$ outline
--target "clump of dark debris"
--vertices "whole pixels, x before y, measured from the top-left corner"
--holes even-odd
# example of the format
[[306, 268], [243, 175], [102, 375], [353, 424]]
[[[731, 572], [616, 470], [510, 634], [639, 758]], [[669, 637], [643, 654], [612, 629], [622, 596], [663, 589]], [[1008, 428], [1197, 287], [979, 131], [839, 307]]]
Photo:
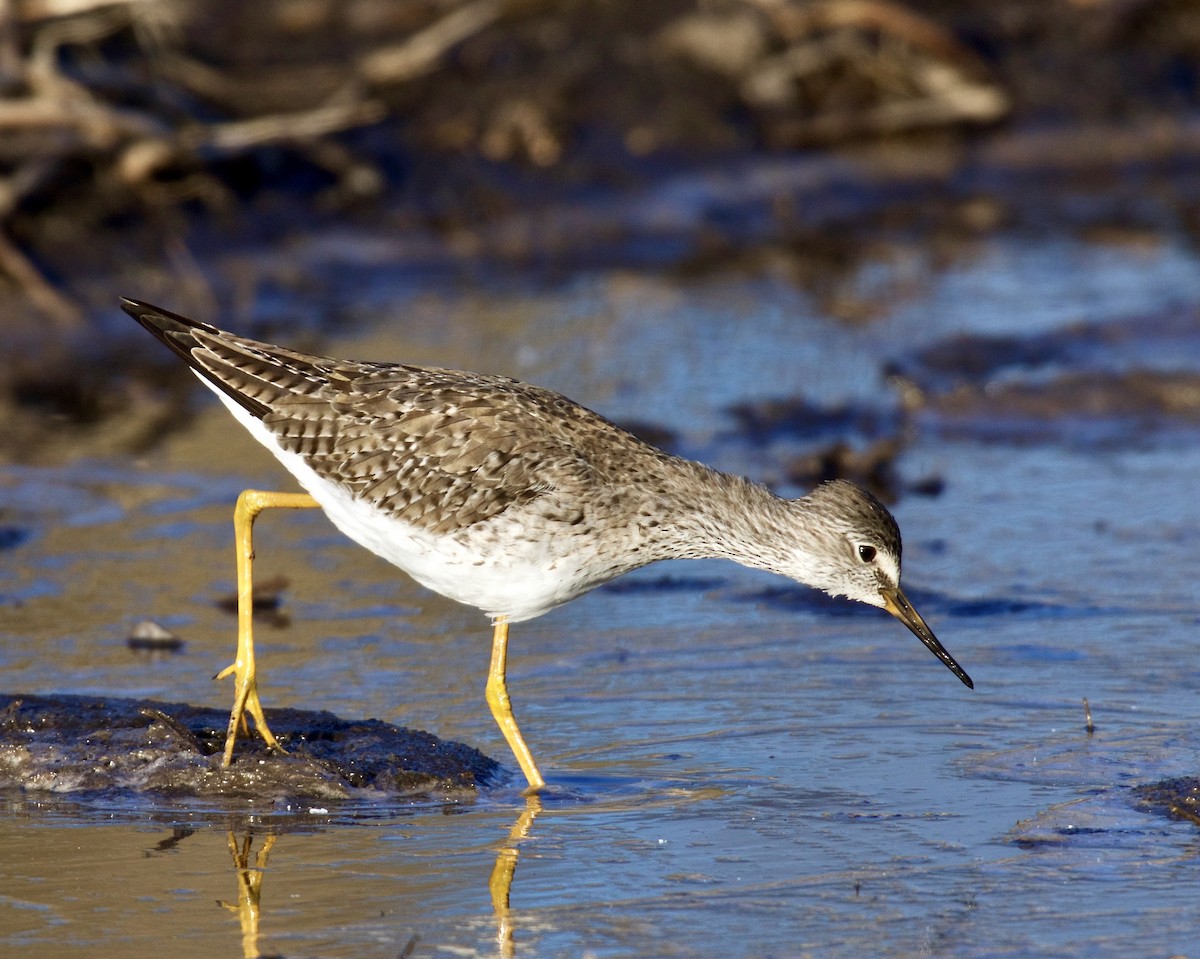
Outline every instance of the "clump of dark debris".
[[270, 723], [287, 753], [272, 752], [259, 738], [240, 739], [232, 766], [220, 765], [228, 715], [219, 710], [111, 697], [0, 695], [7, 707], [0, 711], [0, 786], [76, 797], [145, 794], [171, 799], [271, 802], [339, 800], [368, 798], [379, 801], [425, 797], [448, 798], [470, 795], [502, 778], [501, 766], [475, 749], [375, 720], [351, 722], [328, 713], [291, 709], [271, 709]]
[[1143, 808], [1177, 819], [1186, 820], [1200, 826], [1200, 779], [1193, 777], [1183, 777], [1138, 787], [1133, 790]]

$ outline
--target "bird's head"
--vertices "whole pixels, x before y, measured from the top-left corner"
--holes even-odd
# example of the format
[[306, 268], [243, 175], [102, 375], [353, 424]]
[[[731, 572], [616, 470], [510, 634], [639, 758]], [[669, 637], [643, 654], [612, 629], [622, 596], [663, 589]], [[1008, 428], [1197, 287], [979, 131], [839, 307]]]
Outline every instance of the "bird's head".
[[899, 529], [890, 512], [873, 496], [856, 485], [842, 480], [821, 484], [809, 495], [795, 501], [805, 530], [802, 549], [797, 552], [793, 561], [794, 568], [784, 572], [835, 597], [840, 596], [885, 609], [903, 623], [968, 687], [973, 688], [973, 681], [945, 649], [900, 589], [901, 541]]

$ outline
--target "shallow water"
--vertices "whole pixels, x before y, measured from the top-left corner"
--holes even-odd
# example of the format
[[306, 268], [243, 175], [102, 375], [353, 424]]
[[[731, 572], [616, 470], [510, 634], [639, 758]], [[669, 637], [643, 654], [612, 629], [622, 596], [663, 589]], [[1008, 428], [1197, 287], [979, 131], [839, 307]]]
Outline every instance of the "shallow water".
[[[969, 692], [889, 616], [817, 598], [801, 587], [720, 562], [652, 566], [513, 631], [509, 680], [523, 728], [552, 788], [538, 809], [527, 807], [513, 780], [469, 803], [208, 809], [148, 800], [7, 795], [0, 821], [0, 950], [11, 955], [223, 955], [354, 956], [440, 955], [601, 956], [802, 955], [1107, 956], [1187, 954], [1200, 921], [1194, 886], [1195, 828], [1137, 810], [1129, 786], [1197, 771], [1194, 554], [1200, 435], [1194, 424], [1149, 416], [1121, 442], [999, 441], [919, 415], [898, 464], [903, 479], [942, 478], [944, 493], [899, 501], [908, 595], [977, 684]], [[770, 477], [802, 437], [753, 446], [736, 435], [730, 406], [779, 397], [894, 408], [880, 367], [959, 333], [1046, 335], [1078, 323], [1144, 323], [1138, 365], [1200, 373], [1200, 333], [1159, 335], [1160, 323], [1200, 304], [1200, 273], [1191, 250], [1168, 239], [1148, 250], [1024, 236], [989, 240], [968, 263], [920, 274], [885, 319], [852, 326], [834, 322], [775, 275], [680, 281], [616, 272], [587, 275], [552, 290], [375, 291], [374, 319], [330, 352], [507, 372], [563, 391], [614, 418], [652, 422], [676, 432], [678, 449], [727, 468]], [[234, 588], [229, 507], [241, 487], [281, 483], [274, 463], [213, 404], [192, 425], [140, 459], [0, 470], [3, 684], [14, 692], [107, 694], [224, 705], [230, 690], [209, 680], [232, 652], [233, 620], [213, 603]], [[471, 744], [512, 765], [482, 698], [489, 629], [480, 615], [423, 592], [308, 512], [269, 515], [259, 524], [259, 574], [287, 576], [286, 623], [258, 629], [266, 702], [390, 720]], [[132, 655], [124, 639], [140, 619], [153, 618], [186, 639], [182, 654], [154, 659]], [[272, 842], [261, 868], [238, 873], [227, 834], [252, 838], [247, 864]], [[1130, 357], [1099, 345], [1085, 368], [1120, 368]], [[1097, 731], [1083, 728], [1086, 697]]]

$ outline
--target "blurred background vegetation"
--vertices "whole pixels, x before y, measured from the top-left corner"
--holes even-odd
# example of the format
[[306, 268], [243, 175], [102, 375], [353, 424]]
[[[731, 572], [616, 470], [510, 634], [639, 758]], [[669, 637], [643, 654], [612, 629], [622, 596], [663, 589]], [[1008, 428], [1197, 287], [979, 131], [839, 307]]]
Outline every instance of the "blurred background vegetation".
[[[1044, 217], [1048, 203], [1080, 229], [1136, 233], [1147, 177], [1153, 175], [1185, 230], [1200, 228], [1200, 203], [1189, 185], [1199, 147], [1200, 3], [1187, 0], [552, 0], [117, 0], [2, 0], [0, 8], [0, 421], [10, 453], [45, 431], [21, 426], [42, 414], [57, 422], [86, 423], [129, 408], [128, 384], [114, 389], [109, 354], [93, 332], [122, 329], [114, 297], [132, 294], [255, 331], [272, 288], [307, 297], [319, 324], [336, 321], [340, 290], [301, 269], [259, 269], [237, 251], [285, 246], [350, 224], [397, 240], [397, 267], [441, 269], [484, 263], [552, 273], [601, 262], [703, 271], [712, 263], [779, 261], [835, 316], [859, 321], [872, 306], [840, 295], [835, 278], [884, 224], [918, 229], [936, 251], [953, 257], [955, 238]], [[701, 196], [684, 210], [648, 208], [637, 199], [672, 181]], [[1081, 213], [1068, 200], [1080, 185], [1107, 199]]]

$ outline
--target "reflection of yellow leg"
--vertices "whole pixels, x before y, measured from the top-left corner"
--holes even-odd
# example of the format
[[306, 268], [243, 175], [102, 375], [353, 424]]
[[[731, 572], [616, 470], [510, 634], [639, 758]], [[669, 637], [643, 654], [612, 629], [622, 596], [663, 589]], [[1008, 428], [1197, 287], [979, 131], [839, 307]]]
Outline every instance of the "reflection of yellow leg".
[[506, 683], [506, 666], [508, 635], [508, 622], [502, 617], [495, 622], [491, 663], [485, 693], [491, 711], [529, 783], [527, 794], [534, 793], [541, 789], [545, 783], [524, 740], [512, 711]]
[[269, 854], [276, 841], [276, 836], [269, 836], [257, 855], [254, 866], [250, 866], [249, 855], [253, 837], [248, 833], [240, 845], [230, 831], [227, 835], [228, 844], [238, 876], [238, 901], [236, 905], [222, 900], [218, 903], [225, 909], [238, 914], [243, 936], [243, 959], [258, 959], [260, 952], [258, 946], [261, 888], [263, 877]]
[[507, 843], [499, 850], [489, 881], [489, 886], [493, 907], [497, 920], [497, 939], [502, 959], [507, 959], [514, 954], [514, 934], [510, 914], [511, 890], [516, 866], [520, 855], [518, 842], [526, 837], [533, 822], [542, 807], [537, 796], [532, 794], [526, 797], [526, 807], [510, 831]]
[[245, 490], [239, 496], [235, 508], [234, 519], [237, 559], [238, 601], [238, 640], [235, 661], [214, 678], [221, 679], [233, 675], [235, 679], [235, 699], [230, 718], [222, 765], [230, 766], [238, 727], [247, 728], [245, 713], [249, 712], [259, 732], [270, 747], [282, 750], [267, 725], [258, 695], [252, 624], [253, 590], [252, 568], [254, 556], [252, 531], [255, 519], [262, 510], [269, 508], [312, 508], [320, 505], [307, 493], [288, 493]]

